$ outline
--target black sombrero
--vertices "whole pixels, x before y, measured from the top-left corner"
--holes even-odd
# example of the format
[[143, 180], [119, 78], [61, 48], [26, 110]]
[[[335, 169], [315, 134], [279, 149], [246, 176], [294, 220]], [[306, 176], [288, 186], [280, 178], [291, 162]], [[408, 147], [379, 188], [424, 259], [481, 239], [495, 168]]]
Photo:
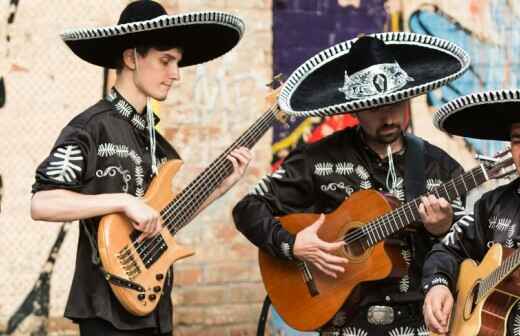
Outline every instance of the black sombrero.
[[445, 40], [425, 35], [403, 32], [392, 32], [373, 34], [342, 42], [320, 52], [298, 67], [287, 80], [279, 96], [279, 106], [290, 115], [301, 116], [322, 116], [352, 112], [394, 103], [414, 97], [439, 87], [461, 76], [468, 67], [470, 62], [469, 55], [457, 45]]
[[217, 11], [195, 12], [168, 16], [161, 4], [148, 0], [140, 0], [130, 4], [123, 10], [117, 25], [108, 27], [78, 29], [70, 30], [62, 34], [62, 38], [77, 56], [90, 63], [109, 68], [115, 68], [124, 50], [142, 45], [172, 46], [182, 48], [183, 56], [179, 66], [187, 66], [203, 63], [223, 55], [234, 47], [242, 37], [244, 30], [244, 22], [235, 15]]
[[520, 122], [520, 90], [516, 89], [510, 89], [475, 93], [455, 99], [443, 105], [434, 115], [434, 125], [439, 129], [450, 134], [479, 139], [509, 141], [510, 137], [511, 125]]

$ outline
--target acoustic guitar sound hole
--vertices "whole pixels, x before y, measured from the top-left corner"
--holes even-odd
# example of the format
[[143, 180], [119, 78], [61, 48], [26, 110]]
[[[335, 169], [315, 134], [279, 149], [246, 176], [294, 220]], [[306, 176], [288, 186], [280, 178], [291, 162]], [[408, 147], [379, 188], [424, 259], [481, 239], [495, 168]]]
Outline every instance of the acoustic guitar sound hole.
[[355, 229], [349, 230], [346, 239], [346, 244], [344, 247], [344, 251], [347, 257], [352, 258], [361, 257], [366, 251], [363, 245], [364, 240], [359, 229]]

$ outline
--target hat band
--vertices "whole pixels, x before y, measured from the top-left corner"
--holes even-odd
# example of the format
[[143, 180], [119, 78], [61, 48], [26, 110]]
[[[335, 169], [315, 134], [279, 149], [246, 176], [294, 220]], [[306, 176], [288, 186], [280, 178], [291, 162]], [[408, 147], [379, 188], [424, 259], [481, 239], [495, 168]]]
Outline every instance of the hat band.
[[364, 98], [393, 92], [402, 88], [410, 81], [415, 81], [400, 66], [397, 62], [393, 63], [384, 63], [374, 65], [359, 71], [349, 76], [346, 70], [345, 73], [345, 78], [343, 87], [339, 88], [338, 90], [344, 93], [346, 101]]

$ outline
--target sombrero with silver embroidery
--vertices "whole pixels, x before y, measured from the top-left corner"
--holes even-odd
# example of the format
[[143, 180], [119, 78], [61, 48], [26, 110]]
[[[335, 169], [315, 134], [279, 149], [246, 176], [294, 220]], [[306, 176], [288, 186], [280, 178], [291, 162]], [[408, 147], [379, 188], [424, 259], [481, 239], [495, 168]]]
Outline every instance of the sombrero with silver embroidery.
[[217, 11], [195, 12], [168, 16], [161, 4], [148, 0], [142, 0], [131, 3], [123, 10], [117, 25], [107, 27], [78, 29], [70, 30], [62, 34], [62, 38], [77, 56], [90, 63], [109, 68], [115, 68], [124, 50], [130, 48], [143, 45], [149, 45], [179, 47], [183, 52], [183, 56], [179, 66], [186, 66], [203, 63], [220, 56], [232, 49], [240, 40], [244, 32], [244, 22], [235, 15]]
[[504, 90], [489, 91], [470, 94], [453, 100], [443, 105], [434, 115], [434, 125], [441, 130], [450, 134], [479, 139], [509, 141], [510, 137], [511, 125], [514, 123], [520, 123], [520, 89], [508, 89]]
[[298, 67], [287, 80], [279, 95], [279, 106], [289, 114], [297, 116], [324, 116], [352, 112], [394, 103], [414, 97], [439, 87], [461, 76], [468, 68], [470, 61], [468, 54], [458, 46], [448, 41], [425, 35], [402, 32], [393, 32], [368, 35], [340, 43], [320, 52]]

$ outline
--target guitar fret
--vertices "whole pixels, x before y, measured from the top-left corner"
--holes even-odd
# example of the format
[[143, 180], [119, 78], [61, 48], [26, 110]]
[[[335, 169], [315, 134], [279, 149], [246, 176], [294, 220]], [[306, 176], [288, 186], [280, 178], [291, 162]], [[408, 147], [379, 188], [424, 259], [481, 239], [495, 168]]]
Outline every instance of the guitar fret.
[[465, 189], [465, 192], [469, 191], [469, 190], [465, 182], [465, 179], [463, 175], [462, 179], [461, 179]]

